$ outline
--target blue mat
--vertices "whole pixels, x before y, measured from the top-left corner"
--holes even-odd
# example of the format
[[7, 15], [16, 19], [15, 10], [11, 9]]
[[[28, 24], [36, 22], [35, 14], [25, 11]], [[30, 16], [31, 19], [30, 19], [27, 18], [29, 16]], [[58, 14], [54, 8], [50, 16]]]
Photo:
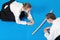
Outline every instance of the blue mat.
[[[59, 13], [60, 15], [60, 0], [16, 0], [16, 1], [20, 2], [24, 3], [22, 2], [27, 2], [31, 3], [32, 7], [31, 13], [34, 19], [35, 23], [35, 24], [31, 26], [19, 25], [14, 22], [4, 22], [0, 20], [0, 40], [46, 40], [46, 38], [44, 36], [44, 28], [52, 25], [50, 24], [47, 23], [47, 22], [40, 28], [42, 29], [39, 29], [35, 35], [32, 35], [32, 33], [41, 23], [45, 18], [45, 16], [51, 9], [54, 10], [54, 14], [58, 17], [60, 17]], [[8, 1], [10, 0], [0, 0], [0, 11], [2, 7], [2, 5]], [[47, 24], [48, 24], [48, 25], [47, 26]]]

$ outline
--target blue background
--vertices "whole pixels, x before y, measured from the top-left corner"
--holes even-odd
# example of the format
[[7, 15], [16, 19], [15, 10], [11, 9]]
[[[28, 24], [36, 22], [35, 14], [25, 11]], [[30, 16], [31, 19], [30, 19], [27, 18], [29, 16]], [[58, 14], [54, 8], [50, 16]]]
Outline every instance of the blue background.
[[[24, 3], [22, 2], [27, 2], [31, 3], [32, 7], [31, 13], [34, 19], [35, 23], [35, 24], [31, 26], [21, 25], [17, 24], [14, 22], [4, 22], [0, 20], [0, 40], [46, 40], [46, 38], [44, 36], [44, 28], [52, 25], [50, 24], [47, 23], [47, 22], [40, 28], [42, 29], [39, 29], [35, 35], [32, 35], [32, 33], [41, 23], [45, 18], [45, 15], [51, 10], [53, 10], [55, 15], [58, 17], [60, 17], [60, 0], [15, 0], [19, 2], [20, 2]], [[0, 0], [0, 11], [2, 7], [2, 4], [6, 3], [6, 2], [10, 0]]]

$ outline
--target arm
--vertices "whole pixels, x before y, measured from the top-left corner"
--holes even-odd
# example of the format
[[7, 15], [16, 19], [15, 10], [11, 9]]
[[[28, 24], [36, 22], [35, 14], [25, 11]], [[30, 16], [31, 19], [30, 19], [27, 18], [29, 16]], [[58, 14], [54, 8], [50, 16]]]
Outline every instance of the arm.
[[49, 34], [50, 32], [50, 28], [52, 27], [47, 27], [45, 28], [44, 29], [44, 33], [46, 30]]
[[53, 40], [54, 38], [54, 28], [51, 28], [50, 30], [50, 34], [46, 31], [45, 30], [45, 35], [44, 35], [47, 39], [48, 40]]
[[29, 11], [28, 16], [28, 18], [33, 25], [34, 23], [34, 21]]
[[[17, 12], [15, 15], [15, 19], [17, 24], [21, 24], [26, 25], [28, 23], [25, 21], [21, 21], [19, 17], [20, 13], [21, 12]], [[18, 13], [18, 14], [17, 15], [17, 13]]]

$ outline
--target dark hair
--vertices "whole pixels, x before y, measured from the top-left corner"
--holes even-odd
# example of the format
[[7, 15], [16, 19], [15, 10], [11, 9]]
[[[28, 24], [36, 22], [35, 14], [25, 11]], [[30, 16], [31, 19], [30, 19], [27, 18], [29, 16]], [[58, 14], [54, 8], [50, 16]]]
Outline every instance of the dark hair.
[[31, 4], [29, 3], [23, 3], [23, 7], [31, 8]]
[[52, 13], [48, 13], [46, 16], [48, 20], [50, 18], [54, 20], [56, 19], [56, 16]]

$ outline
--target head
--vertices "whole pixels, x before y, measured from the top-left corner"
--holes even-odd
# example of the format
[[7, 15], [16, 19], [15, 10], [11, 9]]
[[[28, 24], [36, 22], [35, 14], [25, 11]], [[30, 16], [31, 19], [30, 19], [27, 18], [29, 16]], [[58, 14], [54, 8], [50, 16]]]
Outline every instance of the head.
[[52, 23], [56, 18], [56, 17], [53, 13], [49, 13], [46, 15], [47, 21], [48, 23]]
[[29, 3], [23, 3], [23, 9], [29, 12], [31, 9], [31, 4]]

